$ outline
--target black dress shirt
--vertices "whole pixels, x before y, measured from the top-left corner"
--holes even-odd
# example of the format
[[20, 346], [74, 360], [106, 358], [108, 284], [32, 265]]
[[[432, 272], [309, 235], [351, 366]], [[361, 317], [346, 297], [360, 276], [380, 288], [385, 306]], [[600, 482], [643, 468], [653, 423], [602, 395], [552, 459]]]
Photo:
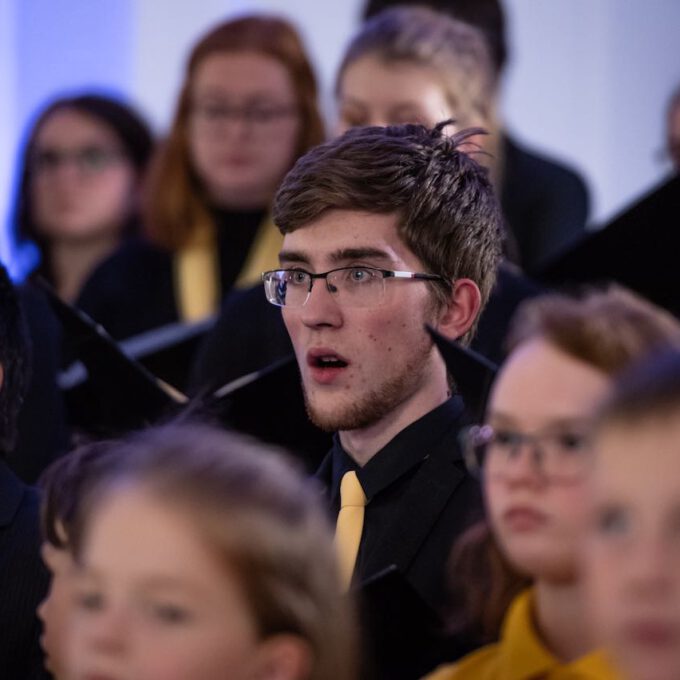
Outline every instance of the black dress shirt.
[[[461, 648], [457, 639], [447, 639], [426, 614], [413, 621], [411, 612], [420, 611], [425, 604], [432, 612], [441, 613], [447, 604], [447, 564], [451, 548], [456, 539], [470, 524], [479, 519], [482, 509], [479, 484], [466, 472], [458, 442], [458, 433], [463, 423], [464, 407], [459, 397], [453, 397], [401, 431], [362, 468], [342, 449], [338, 436], [316, 475], [327, 485], [331, 513], [336, 517], [340, 506], [339, 488], [343, 473], [355, 469], [367, 499], [362, 537], [354, 577], [355, 586], [359, 587], [362, 647], [364, 656], [363, 678], [374, 680], [410, 680], [421, 677], [440, 663], [458, 658]], [[393, 565], [423, 602], [418, 607], [401, 587], [389, 591], [364, 584]]]
[[331, 514], [336, 519], [340, 504], [340, 482], [345, 472], [355, 469], [367, 499], [363, 530], [355, 571], [355, 581], [364, 581], [394, 563], [431, 607], [437, 610], [443, 606], [445, 599], [445, 568], [451, 545], [460, 532], [481, 515], [481, 501], [478, 483], [465, 470], [457, 439], [462, 422], [464, 407], [459, 397], [453, 397], [401, 431], [363, 467], [359, 467], [343, 449], [337, 436], [333, 446], [316, 475], [327, 484]]

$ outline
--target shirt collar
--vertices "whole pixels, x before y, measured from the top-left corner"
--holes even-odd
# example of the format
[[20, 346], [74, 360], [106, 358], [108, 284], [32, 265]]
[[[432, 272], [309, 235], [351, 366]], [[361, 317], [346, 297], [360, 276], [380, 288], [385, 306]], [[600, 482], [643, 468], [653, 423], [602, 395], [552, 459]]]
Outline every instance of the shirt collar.
[[542, 677], [549, 677], [557, 680], [577, 677], [583, 680], [616, 680], [620, 677], [614, 670], [603, 651], [597, 650], [566, 664], [562, 662], [549, 651], [540, 638], [533, 621], [533, 591], [529, 589], [520, 594], [512, 603], [504, 621], [500, 644], [501, 667], [507, 671], [507, 680], [530, 680]]
[[[455, 395], [442, 404], [412, 423], [401, 431], [385, 446], [372, 457], [363, 467], [359, 467], [347, 452], [343, 449], [338, 434], [335, 435], [332, 451], [332, 495], [331, 502], [335, 502], [339, 493], [340, 481], [344, 473], [350, 470], [355, 470], [368, 501], [423, 461], [428, 455], [433, 446], [437, 444], [445, 433], [453, 427], [458, 427], [460, 418], [464, 409], [462, 400]], [[458, 450], [451, 450], [452, 459], [459, 455]]]

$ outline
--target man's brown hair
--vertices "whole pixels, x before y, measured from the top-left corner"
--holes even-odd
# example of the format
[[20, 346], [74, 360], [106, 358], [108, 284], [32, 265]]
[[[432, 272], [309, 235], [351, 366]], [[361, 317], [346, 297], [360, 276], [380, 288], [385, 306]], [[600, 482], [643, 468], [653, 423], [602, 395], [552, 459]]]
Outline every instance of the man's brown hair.
[[299, 160], [285, 178], [275, 198], [273, 213], [275, 223], [284, 234], [306, 226], [327, 211], [334, 209], [398, 215], [398, 232], [402, 240], [422, 262], [428, 272], [446, 279], [444, 286], [433, 284], [436, 300], [444, 302], [455, 279], [468, 278], [478, 284], [484, 306], [494, 285], [501, 251], [502, 225], [499, 208], [486, 170], [461, 149], [462, 144], [480, 129], [465, 130], [451, 136], [444, 135], [443, 128], [452, 121], [444, 121], [432, 129], [419, 125], [353, 128], [338, 138], [314, 148]]

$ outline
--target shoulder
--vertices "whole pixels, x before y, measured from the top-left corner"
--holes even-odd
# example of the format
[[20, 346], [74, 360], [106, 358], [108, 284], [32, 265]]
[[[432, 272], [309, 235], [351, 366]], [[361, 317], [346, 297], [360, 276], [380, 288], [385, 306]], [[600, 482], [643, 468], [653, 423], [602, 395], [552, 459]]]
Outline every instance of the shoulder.
[[505, 170], [505, 181], [511, 178], [520, 178], [524, 182], [530, 177], [532, 182], [537, 182], [541, 185], [558, 185], [565, 190], [569, 190], [587, 196], [587, 189], [584, 179], [575, 169], [556, 159], [528, 148], [512, 137], [506, 135], [504, 147], [506, 169]]
[[126, 243], [100, 265], [86, 282], [76, 303], [84, 311], [101, 324], [116, 338], [121, 339], [175, 321], [177, 317], [175, 302], [171, 254], [139, 239], [135, 239]]
[[123, 271], [130, 273], [147, 271], [150, 266], [155, 272], [160, 268], [167, 268], [170, 272], [172, 260], [172, 254], [153, 245], [142, 239], [135, 238], [125, 242], [112, 254], [99, 265], [91, 277], [90, 281], [117, 279]]
[[442, 666], [426, 677], [424, 680], [493, 680], [499, 676], [499, 645], [493, 644], [484, 647], [468, 655], [456, 663]]

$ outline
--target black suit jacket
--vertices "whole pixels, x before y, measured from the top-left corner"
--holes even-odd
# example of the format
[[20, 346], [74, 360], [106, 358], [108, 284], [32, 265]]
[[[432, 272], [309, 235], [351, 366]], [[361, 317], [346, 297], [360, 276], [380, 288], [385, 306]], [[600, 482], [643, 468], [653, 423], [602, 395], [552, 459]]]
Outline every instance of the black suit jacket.
[[12, 473], [4, 462], [0, 460], [0, 677], [15, 680], [29, 680], [49, 677], [43, 668], [43, 657], [39, 646], [40, 626], [35, 610], [47, 592], [48, 576], [40, 558], [39, 513], [39, 498], [37, 490], [25, 485]]

